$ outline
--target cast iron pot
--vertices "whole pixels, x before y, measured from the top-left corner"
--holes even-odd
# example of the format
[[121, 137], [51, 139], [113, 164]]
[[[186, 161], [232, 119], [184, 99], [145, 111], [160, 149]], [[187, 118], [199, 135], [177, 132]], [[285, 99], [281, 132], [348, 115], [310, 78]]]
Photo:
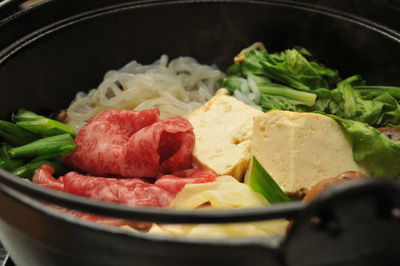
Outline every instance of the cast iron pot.
[[[398, 8], [379, 1], [352, 1], [350, 7], [346, 1], [147, 1], [99, 0], [95, 1], [61, 0], [50, 0], [26, 10], [15, 12], [15, 2], [10, 1], [2, 7], [0, 27], [0, 119], [7, 119], [12, 111], [23, 108], [46, 114], [65, 108], [78, 91], [87, 91], [100, 82], [105, 71], [116, 68], [133, 59], [149, 64], [165, 52], [172, 58], [183, 55], [193, 56], [203, 63], [216, 64], [223, 70], [231, 63], [232, 58], [239, 50], [256, 41], [263, 41], [270, 50], [279, 50], [299, 45], [306, 47], [328, 65], [341, 70], [342, 76], [358, 73], [367, 78], [370, 83], [396, 85], [400, 84], [400, 42]], [[400, 187], [396, 182], [378, 179], [363, 183], [351, 183], [334, 188], [310, 204], [298, 202], [279, 204], [266, 208], [233, 211], [188, 212], [134, 208], [103, 202], [94, 201], [41, 188], [0, 169], [0, 238], [16, 265], [21, 266], [119, 266], [138, 265], [142, 266], [192, 265], [280, 265], [400, 265]], [[143, 234], [100, 225], [73, 218], [48, 207], [44, 202], [105, 216], [164, 223], [218, 223], [256, 221], [278, 218], [294, 219], [295, 223], [286, 237], [238, 239], [189, 239]]]

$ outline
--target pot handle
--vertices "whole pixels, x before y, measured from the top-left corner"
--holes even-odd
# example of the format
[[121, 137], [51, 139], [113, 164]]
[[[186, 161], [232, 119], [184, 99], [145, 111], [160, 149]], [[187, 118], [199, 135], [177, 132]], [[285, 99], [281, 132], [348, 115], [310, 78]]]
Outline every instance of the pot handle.
[[329, 190], [308, 205], [306, 209], [295, 218], [295, 222], [281, 246], [280, 250], [286, 266], [321, 265], [360, 265], [364, 266], [375, 265], [399, 265], [400, 259], [400, 183], [392, 180], [374, 180], [367, 183], [357, 182], [340, 185]]

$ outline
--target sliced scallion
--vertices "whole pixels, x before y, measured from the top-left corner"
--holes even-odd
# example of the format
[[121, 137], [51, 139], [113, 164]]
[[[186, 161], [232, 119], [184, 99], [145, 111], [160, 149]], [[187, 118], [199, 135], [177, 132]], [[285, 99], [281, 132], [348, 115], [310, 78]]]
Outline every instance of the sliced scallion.
[[289, 197], [285, 194], [279, 186], [264, 168], [254, 156], [253, 156], [252, 160], [252, 164], [250, 176], [250, 187], [255, 191], [263, 195], [271, 204], [276, 203], [290, 201]]

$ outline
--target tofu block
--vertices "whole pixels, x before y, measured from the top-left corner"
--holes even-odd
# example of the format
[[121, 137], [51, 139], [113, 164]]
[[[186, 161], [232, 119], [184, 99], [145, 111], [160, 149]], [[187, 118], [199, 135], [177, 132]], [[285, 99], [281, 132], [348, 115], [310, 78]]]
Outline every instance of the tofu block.
[[194, 132], [196, 139], [193, 155], [193, 159], [196, 165], [213, 171], [219, 175], [231, 175], [240, 181], [243, 177], [247, 169], [250, 159], [250, 149], [253, 126], [253, 118], [263, 114], [263, 112], [253, 107], [247, 105], [233, 97], [227, 95], [227, 90], [220, 90], [216, 95], [205, 104], [192, 112], [188, 117], [188, 119], [194, 127]]
[[[351, 170], [358, 171], [368, 175], [367, 171], [363, 166], [358, 164], [353, 159], [352, 144], [347, 134], [337, 122], [326, 116], [318, 114], [308, 113], [300, 113], [285, 111], [271, 111], [255, 118], [253, 132], [251, 147], [251, 152], [280, 186], [285, 193], [292, 194], [302, 194], [307, 192], [314, 184], [323, 179], [327, 178], [334, 177], [343, 172]], [[251, 168], [246, 173], [245, 183], [250, 183], [250, 174]]]

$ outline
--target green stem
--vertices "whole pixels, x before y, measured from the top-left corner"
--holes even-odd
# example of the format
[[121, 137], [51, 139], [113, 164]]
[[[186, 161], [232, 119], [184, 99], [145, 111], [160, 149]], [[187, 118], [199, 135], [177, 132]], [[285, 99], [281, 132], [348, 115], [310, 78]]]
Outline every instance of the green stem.
[[58, 135], [66, 133], [70, 134], [73, 136], [75, 135], [75, 131], [68, 125], [52, 119], [42, 116], [36, 114], [32, 112], [24, 110], [20, 110], [15, 114], [14, 118], [17, 122], [16, 124], [19, 126], [44, 137]]
[[53, 157], [67, 155], [72, 153], [76, 146], [73, 142], [73, 140], [70, 134], [63, 134], [59, 135], [40, 139], [26, 145], [10, 149], [8, 151], [11, 157], [14, 158], [33, 157], [44, 156], [41, 158], [49, 158], [47, 156], [51, 154], [55, 156]]
[[279, 186], [275, 181], [264, 168], [254, 156], [252, 158], [252, 164], [250, 176], [250, 187], [255, 191], [263, 195], [267, 199], [269, 203], [273, 204], [274, 203], [290, 201], [289, 197], [283, 192]]
[[7, 142], [11, 144], [19, 146], [20, 145], [24, 145], [37, 139], [39, 139], [37, 135], [31, 132], [26, 130], [15, 124], [11, 123], [7, 121], [0, 120], [0, 137], [4, 139]]
[[60, 164], [55, 162], [49, 161], [44, 160], [44, 161], [29, 163], [12, 171], [12, 173], [18, 176], [26, 178], [31, 178], [34, 174], [35, 170], [37, 169], [44, 164], [48, 164], [54, 168], [55, 170], [55, 175], [61, 175], [65, 173], [66, 169]]
[[313, 106], [315, 103], [317, 96], [316, 94], [297, 90], [292, 89], [288, 87], [278, 84], [271, 83], [271, 84], [260, 86], [259, 89], [261, 93], [266, 94], [286, 97], [290, 99], [298, 100], [304, 103], [304, 105], [309, 106]]
[[9, 158], [9, 156], [6, 150], [6, 145], [1, 145], [0, 148], [0, 168], [2, 168], [8, 171], [14, 170], [15, 169], [23, 165], [25, 161], [21, 160], [17, 160]]

